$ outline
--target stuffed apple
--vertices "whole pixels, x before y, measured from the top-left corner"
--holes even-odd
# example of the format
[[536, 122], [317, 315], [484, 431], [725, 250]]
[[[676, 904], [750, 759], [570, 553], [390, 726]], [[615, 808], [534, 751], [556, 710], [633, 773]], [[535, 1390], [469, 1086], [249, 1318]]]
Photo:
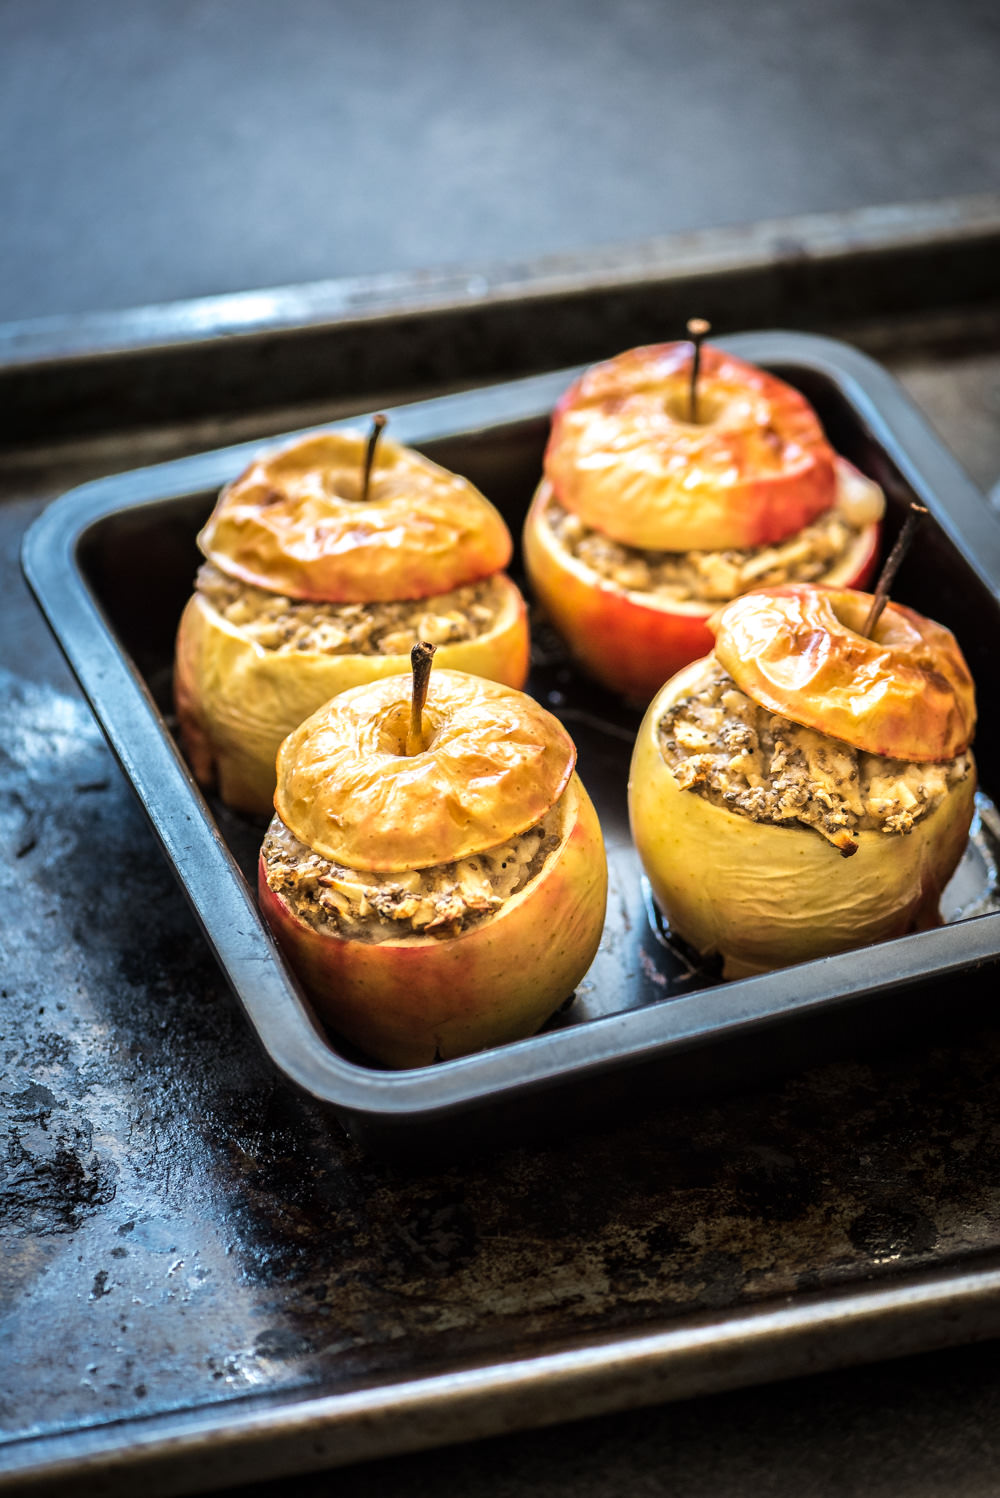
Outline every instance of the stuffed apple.
[[708, 620], [721, 604], [751, 589], [802, 580], [852, 588], [866, 584], [875, 569], [884, 499], [880, 489], [832, 451], [813, 408], [799, 392], [775, 376], [714, 348], [699, 350], [697, 381], [692, 379], [692, 344], [679, 342], [633, 349], [588, 370], [566, 393], [555, 410], [544, 462], [544, 477], [531, 506], [524, 533], [525, 566], [538, 601], [583, 667], [609, 688], [645, 703], [669, 675], [712, 648]]
[[500, 514], [467, 480], [384, 438], [376, 447], [377, 429], [369, 439], [352, 432], [323, 432], [264, 455], [223, 491], [198, 543], [206, 559], [179, 627], [175, 665], [175, 695], [182, 742], [196, 777], [206, 787], [217, 783], [222, 800], [237, 810], [264, 815], [271, 811], [276, 749], [294, 727], [334, 694], [369, 680], [406, 671], [411, 647], [419, 637], [439, 645], [442, 664], [520, 687], [526, 678], [529, 646], [525, 604], [504, 569], [511, 558], [512, 540]]
[[524, 693], [463, 673], [440, 669], [422, 686], [418, 645], [413, 689], [407, 675], [383, 679], [344, 692], [301, 724], [280, 746], [274, 816], [258, 864], [260, 909], [327, 1024], [373, 1058], [391, 1067], [417, 1067], [530, 1035], [566, 1000], [587, 970], [601, 941], [608, 874], [598, 819], [575, 770], [575, 745], [559, 722]]
[[721, 953], [728, 978], [842, 951], [937, 924], [939, 898], [962, 856], [973, 812], [976, 768], [969, 748], [975, 723], [974, 684], [951, 631], [905, 607], [889, 602], [869, 637], [863, 632], [874, 599], [868, 593], [797, 585], [744, 595], [714, 616], [715, 650], [668, 681], [649, 707], [637, 737], [630, 774], [629, 803], [634, 840], [652, 890], [673, 932], [704, 954]]

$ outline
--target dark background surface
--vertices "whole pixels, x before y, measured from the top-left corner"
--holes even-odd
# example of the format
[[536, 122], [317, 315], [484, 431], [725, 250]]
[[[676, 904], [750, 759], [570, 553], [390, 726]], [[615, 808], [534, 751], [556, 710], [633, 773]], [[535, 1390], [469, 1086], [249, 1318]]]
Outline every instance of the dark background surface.
[[814, 6], [799, 0], [624, 1], [611, 5], [589, 0], [510, 0], [500, 7], [436, 0], [406, 6], [383, 0], [167, 0], [6, 0], [0, 7], [0, 321], [137, 304], [347, 275], [536, 256], [707, 226], [995, 189], [1000, 146], [999, 9], [993, 0], [847, 0]]
[[[352, 274], [535, 256], [716, 224], [996, 188], [1000, 154], [999, 11], [993, 0], [950, 5], [873, 0], [814, 9], [789, 0], [750, 6], [731, 0], [703, 4], [513, 4], [494, 9], [438, 0], [423, 5], [220, 2], [9, 0], [0, 7], [0, 320], [29, 318]], [[881, 1495], [992, 1495], [1000, 1485], [1000, 1363], [991, 1344], [374, 1464], [289, 1485], [298, 1494], [424, 1495], [716, 1494]]]

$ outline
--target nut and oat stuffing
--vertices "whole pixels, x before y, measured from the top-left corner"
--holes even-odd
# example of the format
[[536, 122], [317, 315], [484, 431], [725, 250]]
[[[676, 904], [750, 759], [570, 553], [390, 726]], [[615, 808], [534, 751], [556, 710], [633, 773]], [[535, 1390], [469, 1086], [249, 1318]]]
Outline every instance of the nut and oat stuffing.
[[675, 602], [722, 603], [750, 590], [790, 582], [806, 582], [820, 580], [845, 558], [872, 517], [864, 509], [855, 514], [848, 505], [837, 504], [808, 526], [782, 542], [743, 550], [669, 552], [644, 550], [621, 543], [591, 528], [552, 498], [544, 511], [550, 529], [568, 552], [605, 581], [625, 591], [651, 593]]
[[273, 818], [261, 849], [269, 888], [282, 896], [300, 918], [319, 932], [378, 942], [413, 935], [451, 937], [491, 915], [532, 880], [560, 843], [563, 817], [562, 802], [557, 802], [536, 825], [498, 846], [455, 862], [402, 873], [384, 873], [354, 870], [331, 862], [301, 843], [277, 815]]
[[381, 655], [407, 654], [418, 639], [436, 645], [472, 640], [492, 630], [498, 617], [503, 596], [502, 585], [496, 576], [432, 597], [414, 600], [338, 604], [288, 598], [229, 576], [209, 562], [200, 567], [196, 589], [219, 615], [264, 649], [285, 652], [312, 651], [330, 655], [366, 654]]
[[656, 729], [661, 753], [682, 789], [696, 791], [717, 806], [757, 821], [780, 824], [798, 823], [815, 829], [847, 857], [857, 850], [856, 832], [864, 830], [906, 834], [942, 801], [951, 788], [973, 773], [968, 751], [944, 763], [916, 763], [864, 753], [842, 741], [801, 726], [762, 707], [743, 694], [721, 667], [716, 666], [698, 692], [677, 702], [662, 717]]

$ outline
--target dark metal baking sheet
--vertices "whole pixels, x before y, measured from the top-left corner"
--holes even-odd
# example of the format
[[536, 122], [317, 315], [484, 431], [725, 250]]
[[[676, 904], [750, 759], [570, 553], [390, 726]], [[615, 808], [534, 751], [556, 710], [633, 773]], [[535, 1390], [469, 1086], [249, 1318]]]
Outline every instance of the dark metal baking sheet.
[[0, 1491], [59, 1494], [61, 1498], [131, 1498], [139, 1485], [151, 1497], [197, 1492], [427, 1447], [711, 1392], [859, 1361], [898, 1357], [912, 1350], [984, 1340], [1000, 1333], [1000, 1269], [981, 1268], [975, 1273], [913, 1279], [887, 1290], [871, 1289], [819, 1298], [800, 1295], [794, 1305], [769, 1307], [720, 1322], [708, 1315], [674, 1329], [629, 1336], [384, 1385], [303, 1399], [232, 1401], [224, 1412], [206, 1409], [160, 1414], [132, 1423], [126, 1434], [106, 1427], [79, 1430], [70, 1438], [42, 1438], [8, 1450], [6, 1473], [0, 1467]]
[[[802, 1071], [803, 1037], [743, 1035], [738, 1087], [684, 1100], [676, 1076], [634, 1120], [588, 1081], [589, 1119], [565, 1123], [556, 1092], [546, 1134], [527, 1148], [495, 1144], [455, 1169], [430, 1152], [404, 1169], [344, 1141], [328, 1110], [267, 1066], [227, 989], [17, 574], [18, 538], [45, 498], [87, 473], [135, 464], [144, 452], [190, 448], [227, 429], [215, 423], [144, 437], [115, 432], [105, 444], [67, 453], [52, 445], [0, 474], [4, 741], [0, 785], [5, 1084], [0, 1089], [8, 1149], [0, 1185], [2, 1335], [0, 1485], [6, 1491], [186, 1493], [999, 1334], [1000, 1033], [992, 962], [977, 1005], [975, 972], [941, 984], [922, 1029], [913, 1026], [918, 991], [890, 995], [881, 1036], [846, 1010], [837, 1052]], [[936, 418], [992, 478], [990, 428], [953, 422], [956, 390], [973, 405], [992, 346], [979, 316], [954, 328], [955, 364], [941, 344], [908, 359]], [[919, 346], [919, 322], [875, 330], [896, 361]], [[532, 308], [536, 341], [548, 335], [545, 299]], [[47, 407], [46, 440], [59, 435], [58, 411]], [[419, 357], [419, 334], [409, 329], [406, 356]], [[776, 1050], [785, 1072], [766, 1080]], [[994, 667], [984, 638], [978, 669]]]
[[[395, 1128], [412, 1144], [416, 1122], [443, 1124], [464, 1109], [494, 1110], [556, 1086], [588, 1087], [601, 1074], [655, 1063], [659, 1079], [724, 1076], [727, 1063], [740, 1067], [764, 1034], [784, 1025], [808, 1046], [807, 1020], [854, 1014], [866, 1003], [895, 996], [916, 984], [984, 981], [983, 967], [1000, 957], [1000, 917], [991, 880], [996, 827], [989, 805], [951, 905], [975, 916], [935, 930], [744, 981], [713, 987], [675, 958], [643, 904], [639, 869], [629, 844], [623, 797], [629, 751], [637, 720], [580, 678], [558, 654], [533, 674], [532, 689], [565, 717], [581, 748], [580, 769], [596, 800], [608, 843], [612, 882], [606, 940], [572, 1007], [543, 1033], [526, 1041], [409, 1073], [387, 1073], [349, 1055], [319, 1029], [255, 909], [249, 885], [260, 828], [223, 812], [216, 821], [186, 771], [151, 693], [168, 679], [173, 629], [194, 568], [193, 537], [219, 486], [242, 469], [254, 448], [243, 445], [100, 481], [65, 496], [38, 521], [25, 540], [24, 563], [29, 580], [154, 826], [211, 943], [264, 1046], [283, 1071], [372, 1137]], [[898, 594], [954, 627], [980, 680], [986, 679], [1000, 639], [1000, 527], [979, 494], [883, 369], [845, 345], [804, 335], [762, 334], [733, 338], [727, 346], [801, 384], [820, 411], [836, 446], [885, 485], [896, 520], [912, 495], [929, 506], [939, 525], [917, 544]], [[516, 531], [536, 477], [549, 412], [571, 371], [407, 407], [392, 413], [393, 434], [468, 474], [494, 498]], [[986, 693], [978, 738], [984, 788], [990, 792], [995, 752], [994, 710]]]

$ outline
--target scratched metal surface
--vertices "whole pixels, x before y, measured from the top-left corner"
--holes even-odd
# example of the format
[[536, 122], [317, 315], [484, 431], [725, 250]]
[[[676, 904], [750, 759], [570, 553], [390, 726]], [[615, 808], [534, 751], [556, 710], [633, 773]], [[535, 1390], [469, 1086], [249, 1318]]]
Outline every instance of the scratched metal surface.
[[[335, 1392], [682, 1322], [697, 1313], [720, 1322], [743, 1310], [820, 1291], [894, 1283], [915, 1271], [1000, 1262], [1000, 1024], [982, 1013], [942, 1026], [935, 1045], [903, 1039], [898, 1050], [859, 1045], [857, 1055], [726, 1097], [663, 1103], [626, 1123], [608, 1117], [583, 1136], [521, 1146], [446, 1168], [390, 1165], [359, 1151], [324, 1110], [276, 1076], [258, 1052], [129, 790], [26, 592], [16, 563], [20, 535], [50, 496], [110, 465], [107, 452], [7, 470], [0, 491], [0, 690], [4, 728], [0, 751], [3, 1155], [0, 1159], [0, 1293], [4, 1339], [0, 1425], [13, 1453], [36, 1437], [124, 1421], [158, 1413]], [[949, 389], [985, 359], [986, 406], [996, 396], [1000, 358], [979, 348], [944, 369], [934, 358], [912, 359], [903, 372], [948, 438]], [[1000, 472], [1000, 451], [986, 421], [976, 452], [956, 447], [975, 472]], [[131, 467], [136, 452], [123, 442], [113, 465]], [[153, 1487], [172, 1489], [168, 1464]]]

